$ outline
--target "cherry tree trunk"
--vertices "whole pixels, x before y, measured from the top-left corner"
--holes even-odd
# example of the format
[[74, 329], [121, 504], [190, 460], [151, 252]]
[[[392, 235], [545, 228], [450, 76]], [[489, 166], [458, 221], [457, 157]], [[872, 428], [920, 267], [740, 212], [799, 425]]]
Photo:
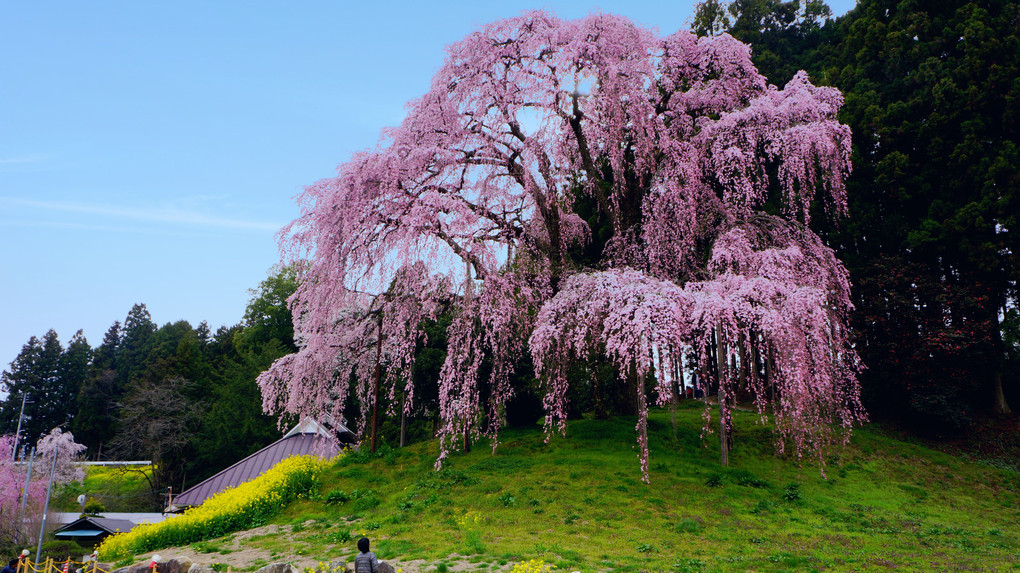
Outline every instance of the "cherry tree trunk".
[[1007, 402], [1004, 394], [1001, 371], [996, 371], [993, 376], [994, 392], [994, 411], [999, 414], [1006, 415], [1012, 414], [1012, 411]]
[[400, 430], [399, 447], [402, 448], [406, 445], [406, 421], [407, 415], [404, 406], [406, 395], [405, 391], [400, 393], [400, 407], [401, 415]]
[[378, 412], [381, 378], [381, 359], [383, 342], [382, 327], [382, 315], [380, 312], [378, 326], [378, 334], [373, 395], [371, 430], [371, 452], [376, 453], [378, 442]]
[[723, 390], [724, 382], [728, 377], [727, 350], [722, 334], [721, 326], [716, 326], [716, 345], [717, 373], [719, 385], [718, 397], [720, 416], [720, 464], [728, 467], [730, 438], [728, 415], [726, 404], [727, 398]]

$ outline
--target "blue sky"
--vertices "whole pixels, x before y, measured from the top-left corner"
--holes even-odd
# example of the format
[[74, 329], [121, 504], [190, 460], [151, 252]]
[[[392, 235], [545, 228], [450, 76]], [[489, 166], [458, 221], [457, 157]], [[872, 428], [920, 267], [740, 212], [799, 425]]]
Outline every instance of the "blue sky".
[[[381, 128], [400, 123], [406, 101], [422, 94], [444, 58], [444, 47], [488, 21], [543, 7], [567, 19], [599, 10], [623, 15], [666, 34], [688, 26], [694, 1], [626, 1], [448, 2], [0, 2], [0, 242], [0, 368], [6, 369], [28, 339], [55, 328], [64, 344], [80, 328], [94, 347], [114, 320], [122, 320], [135, 302], [145, 303], [157, 325], [184, 319], [196, 326], [205, 319], [212, 328], [239, 323], [250, 293], [279, 259], [274, 232], [299, 214], [294, 199], [303, 186], [328, 176], [355, 151], [375, 146]], [[829, 1], [836, 16], [852, 8], [853, 0]]]

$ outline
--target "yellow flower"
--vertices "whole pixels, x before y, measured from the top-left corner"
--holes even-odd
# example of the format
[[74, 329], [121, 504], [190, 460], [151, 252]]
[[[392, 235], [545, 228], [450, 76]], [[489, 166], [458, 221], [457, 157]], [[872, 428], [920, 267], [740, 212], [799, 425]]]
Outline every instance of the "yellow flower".
[[159, 548], [198, 541], [220, 534], [231, 527], [252, 519], [263, 519], [276, 512], [269, 508], [285, 506], [290, 496], [300, 496], [314, 481], [317, 471], [324, 463], [311, 456], [295, 456], [282, 461], [262, 475], [250, 481], [212, 496], [201, 506], [190, 508], [180, 515], [157, 524], [139, 525], [130, 532], [113, 535], [104, 540], [99, 549], [111, 560]]

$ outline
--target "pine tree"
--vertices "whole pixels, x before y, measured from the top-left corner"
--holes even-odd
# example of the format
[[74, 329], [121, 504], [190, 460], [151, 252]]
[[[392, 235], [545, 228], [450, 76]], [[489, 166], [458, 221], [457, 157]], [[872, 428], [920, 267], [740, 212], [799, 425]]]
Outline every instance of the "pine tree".
[[119, 321], [115, 321], [105, 334], [102, 344], [94, 350], [92, 365], [78, 395], [77, 402], [77, 413], [74, 418], [73, 425], [74, 432], [80, 442], [87, 446], [89, 455], [93, 457], [100, 457], [104, 442], [108, 443], [116, 433], [116, 405], [122, 395], [117, 386], [117, 370], [120, 364], [121, 326]]
[[61, 371], [61, 359], [63, 349], [56, 331], [50, 330], [40, 340], [32, 336], [11, 365], [11, 369], [0, 374], [0, 384], [9, 395], [0, 410], [0, 419], [4, 426], [5, 433], [16, 431], [18, 424], [18, 418], [22, 403], [22, 396], [27, 394], [30, 405], [25, 408], [25, 415], [21, 425], [21, 443], [34, 443], [38, 438], [52, 429], [68, 422], [73, 414], [73, 400], [75, 393], [64, 387]]

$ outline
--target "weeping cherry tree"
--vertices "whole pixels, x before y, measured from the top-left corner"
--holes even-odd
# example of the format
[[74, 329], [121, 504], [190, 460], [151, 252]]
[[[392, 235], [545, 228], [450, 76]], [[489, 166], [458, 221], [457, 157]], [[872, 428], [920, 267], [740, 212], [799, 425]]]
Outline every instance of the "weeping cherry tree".
[[[285, 256], [307, 259], [301, 284], [290, 300], [301, 350], [278, 361], [259, 378], [267, 410], [337, 416], [355, 395], [364, 407], [376, 404], [379, 386], [409, 390], [415, 345], [423, 339], [420, 322], [453, 305], [448, 354], [439, 379], [442, 448], [438, 465], [458, 442], [488, 435], [495, 445], [505, 406], [514, 392], [510, 378], [522, 353], [530, 351], [544, 391], [546, 432], [565, 431], [568, 365], [577, 361], [610, 360], [636, 395], [641, 467], [647, 477], [647, 398], [665, 405], [690, 383], [717, 396], [724, 464], [732, 406], [739, 391], [749, 394], [762, 417], [773, 416], [779, 446], [803, 455], [846, 440], [851, 426], [864, 418], [856, 374], [860, 367], [846, 328], [850, 286], [844, 266], [810, 228], [811, 215], [837, 218], [845, 214], [851, 132], [835, 118], [843, 99], [837, 89], [813, 86], [802, 71], [781, 89], [768, 84], [751, 63], [749, 47], [725, 35], [702, 39], [685, 30], [663, 38], [623, 18], [603, 13], [568, 22], [539, 10], [489, 24], [451, 47], [427, 94], [412, 102], [403, 124], [385, 132], [383, 143], [339, 166], [337, 176], [308, 186], [300, 199], [302, 215], [282, 233]], [[595, 260], [571, 255], [595, 248]], [[380, 381], [379, 363], [388, 363], [386, 381]]]

